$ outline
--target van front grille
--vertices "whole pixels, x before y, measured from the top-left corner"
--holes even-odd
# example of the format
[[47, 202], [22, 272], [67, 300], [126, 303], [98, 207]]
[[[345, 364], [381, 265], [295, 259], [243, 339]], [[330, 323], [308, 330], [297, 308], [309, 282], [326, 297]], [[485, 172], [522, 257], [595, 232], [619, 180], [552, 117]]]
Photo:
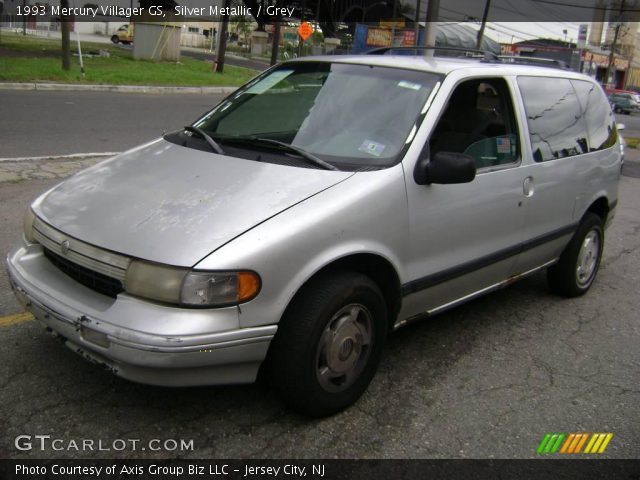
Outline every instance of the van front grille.
[[79, 283], [97, 292], [110, 297], [116, 298], [118, 294], [124, 291], [122, 282], [118, 280], [94, 271], [77, 264], [57, 254], [44, 247], [44, 254], [56, 267]]
[[46, 249], [55, 254], [77, 265], [110, 278], [114, 278], [124, 283], [127, 269], [131, 261], [129, 257], [97, 247], [63, 233], [36, 217], [33, 226], [34, 239]]

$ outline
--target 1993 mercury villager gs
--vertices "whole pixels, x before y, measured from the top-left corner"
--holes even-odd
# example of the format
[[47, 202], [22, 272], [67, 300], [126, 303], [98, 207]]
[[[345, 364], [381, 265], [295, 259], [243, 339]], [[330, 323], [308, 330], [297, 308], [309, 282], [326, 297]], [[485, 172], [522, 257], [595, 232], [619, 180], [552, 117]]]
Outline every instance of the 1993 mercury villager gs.
[[387, 333], [411, 320], [447, 309], [545, 267], [551, 290], [566, 296], [580, 296], [590, 288], [598, 270], [604, 243], [604, 230], [614, 216], [621, 163], [615, 120], [602, 89], [588, 77], [564, 70], [470, 58], [446, 58], [386, 54], [300, 59], [277, 66], [249, 82], [192, 125], [78, 173], [36, 199], [24, 219], [24, 242], [8, 254], [8, 272], [16, 294], [38, 320], [64, 339], [68, 347], [125, 378], [143, 383], [173, 386], [254, 382], [261, 366], [286, 403], [309, 415], [327, 415], [352, 404], [365, 390], [377, 368]]

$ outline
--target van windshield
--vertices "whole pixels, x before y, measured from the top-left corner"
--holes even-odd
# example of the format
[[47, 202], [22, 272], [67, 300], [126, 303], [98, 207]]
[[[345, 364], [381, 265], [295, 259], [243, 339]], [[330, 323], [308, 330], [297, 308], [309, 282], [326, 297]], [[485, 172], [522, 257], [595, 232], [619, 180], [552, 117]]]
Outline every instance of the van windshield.
[[[299, 62], [285, 64], [258, 77], [224, 101], [194, 124], [222, 145], [239, 145], [238, 139], [260, 138], [279, 141], [299, 148], [327, 162], [343, 167], [350, 165], [357, 168], [365, 166], [382, 167], [394, 164], [398, 155], [411, 139], [424, 115], [423, 108], [430, 94], [442, 77], [432, 73], [384, 67], [323, 62]], [[256, 148], [257, 142], [245, 142], [246, 148]]]

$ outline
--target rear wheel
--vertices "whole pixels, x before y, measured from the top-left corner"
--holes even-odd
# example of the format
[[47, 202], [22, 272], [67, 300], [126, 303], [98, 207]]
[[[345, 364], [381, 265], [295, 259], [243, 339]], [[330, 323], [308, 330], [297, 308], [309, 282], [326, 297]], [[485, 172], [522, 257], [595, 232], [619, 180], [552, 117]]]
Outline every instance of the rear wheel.
[[582, 295], [588, 291], [596, 276], [601, 260], [604, 243], [604, 235], [601, 218], [593, 213], [587, 213], [580, 224], [571, 241], [562, 254], [557, 264], [548, 268], [547, 273], [548, 282], [552, 291], [561, 295], [569, 297], [574, 297]]
[[301, 413], [312, 416], [325, 416], [340, 411], [355, 402], [366, 389], [374, 375], [380, 360], [387, 332], [387, 308], [379, 288], [371, 279], [358, 273], [339, 272], [310, 281], [295, 298], [280, 323], [277, 335], [272, 346], [271, 370], [276, 389], [284, 402]]

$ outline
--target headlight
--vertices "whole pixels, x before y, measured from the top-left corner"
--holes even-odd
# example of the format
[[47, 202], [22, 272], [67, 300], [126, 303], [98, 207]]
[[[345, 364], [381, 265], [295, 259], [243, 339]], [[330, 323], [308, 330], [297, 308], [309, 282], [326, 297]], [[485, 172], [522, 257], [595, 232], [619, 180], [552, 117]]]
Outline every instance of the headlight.
[[188, 306], [207, 307], [213, 307], [239, 304], [253, 299], [259, 292], [261, 285], [260, 277], [254, 272], [248, 271], [224, 272], [197, 271], [167, 266], [141, 261], [133, 261], [128, 268], [125, 283], [125, 289], [130, 294], [164, 302]]
[[25, 240], [30, 243], [34, 243], [35, 241], [33, 231], [33, 224], [35, 219], [35, 215], [30, 207], [26, 212], [23, 221], [23, 229]]

